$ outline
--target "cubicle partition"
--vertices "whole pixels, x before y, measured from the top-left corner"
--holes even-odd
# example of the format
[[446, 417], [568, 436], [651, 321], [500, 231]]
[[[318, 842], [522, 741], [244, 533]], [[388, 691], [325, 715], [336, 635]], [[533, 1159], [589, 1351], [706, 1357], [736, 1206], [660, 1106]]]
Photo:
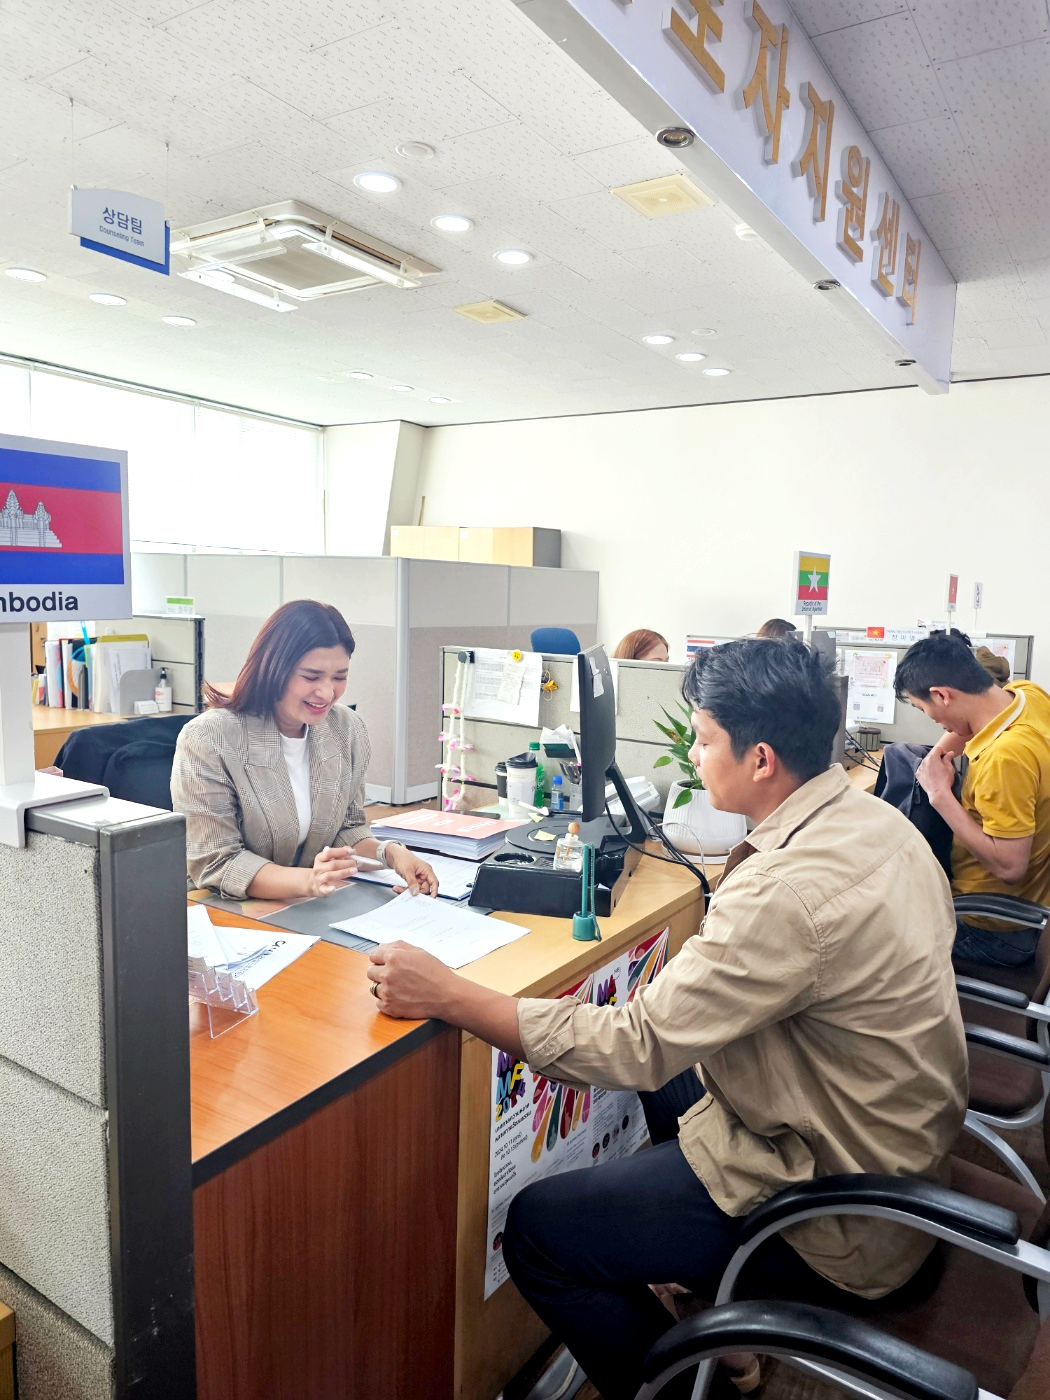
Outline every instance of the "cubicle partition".
[[140, 611], [128, 619], [104, 622], [99, 625], [103, 633], [144, 633], [149, 636], [152, 668], [165, 668], [172, 687], [172, 707], [175, 712], [196, 713], [201, 707], [201, 687], [203, 679], [204, 645], [204, 623], [200, 616], [175, 616], [165, 613]]
[[0, 846], [0, 979], [4, 1005], [0, 1026], [0, 1300], [16, 1312], [18, 1400], [102, 1400], [139, 1396], [144, 1400], [184, 1400], [194, 1394], [193, 1254], [190, 1164], [189, 1071], [186, 999], [185, 846], [182, 817], [102, 797], [31, 810], [25, 849]]
[[282, 603], [298, 598], [316, 598], [334, 605], [348, 618], [356, 644], [345, 701], [354, 705], [368, 727], [372, 750], [366, 793], [372, 799], [397, 803], [420, 801], [436, 794], [435, 752], [441, 692], [439, 648], [453, 638], [474, 646], [527, 648], [532, 627], [555, 624], [571, 627], [586, 646], [595, 641], [599, 576], [592, 572], [381, 557], [135, 554], [132, 562], [135, 609], [155, 611], [169, 594], [191, 597], [204, 623], [204, 670], [208, 680], [227, 681], [234, 679], [262, 622]]
[[[663, 711], [681, 719], [682, 685], [686, 668], [680, 665], [642, 661], [613, 661], [612, 665], [617, 699], [617, 764], [625, 777], [642, 776], [652, 782], [664, 800], [679, 771], [674, 765], [654, 768], [655, 760], [666, 751], [666, 741], [655, 722], [667, 723]], [[465, 761], [474, 778], [467, 786], [477, 789], [495, 789], [495, 763], [527, 750], [529, 742], [537, 738], [540, 730], [495, 720], [466, 717], [465, 736], [474, 746]], [[578, 710], [572, 710], [574, 657], [543, 655], [543, 668], [556, 689], [540, 692], [540, 727], [554, 728], [567, 724], [578, 737], [580, 725]], [[459, 654], [466, 645], [442, 647], [442, 704], [451, 703]], [[439, 749], [432, 736], [431, 755]]]

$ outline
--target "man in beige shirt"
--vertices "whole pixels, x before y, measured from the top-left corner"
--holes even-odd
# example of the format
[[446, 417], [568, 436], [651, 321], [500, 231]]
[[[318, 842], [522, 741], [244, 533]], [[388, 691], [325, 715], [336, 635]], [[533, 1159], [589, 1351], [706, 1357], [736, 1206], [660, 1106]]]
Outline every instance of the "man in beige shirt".
[[[948, 883], [924, 839], [897, 810], [850, 787], [840, 767], [827, 766], [841, 710], [820, 658], [800, 643], [746, 640], [701, 652], [685, 682], [696, 737], [691, 755], [716, 807], [748, 815], [755, 829], [732, 853], [702, 929], [638, 998], [618, 1008], [505, 996], [472, 984], [415, 949], [390, 944], [374, 951], [369, 972], [381, 1009], [393, 1016], [433, 1016], [458, 1025], [525, 1059], [534, 1070], [564, 1083], [641, 1090], [654, 1148], [636, 1157], [540, 1181], [522, 1190], [511, 1206], [502, 1246], [511, 1276], [541, 1317], [568, 1346], [606, 1400], [633, 1397], [646, 1351], [671, 1321], [645, 1284], [673, 1280], [713, 1293], [747, 1213], [785, 1186], [836, 1172], [878, 1172], [937, 1178], [961, 1125], [968, 1093], [965, 1043], [950, 957], [955, 924]], [[794, 1227], [782, 1253], [843, 1289], [876, 1298], [904, 1284], [928, 1253], [929, 1238], [859, 1217], [818, 1218]]]

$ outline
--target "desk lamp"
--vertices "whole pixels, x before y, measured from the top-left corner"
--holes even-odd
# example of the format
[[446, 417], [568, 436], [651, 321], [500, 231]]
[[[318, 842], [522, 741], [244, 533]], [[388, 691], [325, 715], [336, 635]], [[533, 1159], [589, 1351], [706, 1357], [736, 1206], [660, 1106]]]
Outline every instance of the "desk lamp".
[[572, 938], [578, 941], [602, 941], [594, 911], [595, 891], [595, 853], [593, 845], [585, 844], [583, 848], [583, 862], [581, 876], [581, 911], [573, 916], [573, 925]]

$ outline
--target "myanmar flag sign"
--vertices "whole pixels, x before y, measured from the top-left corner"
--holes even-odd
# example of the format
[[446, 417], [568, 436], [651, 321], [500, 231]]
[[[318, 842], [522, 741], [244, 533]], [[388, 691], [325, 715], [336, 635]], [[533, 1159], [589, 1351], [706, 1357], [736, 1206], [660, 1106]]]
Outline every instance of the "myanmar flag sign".
[[799, 551], [796, 555], [794, 575], [795, 579], [795, 615], [826, 615], [828, 611], [830, 555]]

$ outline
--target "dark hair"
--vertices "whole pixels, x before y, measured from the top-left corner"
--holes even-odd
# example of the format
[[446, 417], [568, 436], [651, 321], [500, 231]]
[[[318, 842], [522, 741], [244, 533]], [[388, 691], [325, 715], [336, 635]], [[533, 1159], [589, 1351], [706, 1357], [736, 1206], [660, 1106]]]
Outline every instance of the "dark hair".
[[667, 649], [667, 639], [657, 632], [645, 628], [634, 630], [621, 639], [613, 653], [613, 659], [637, 660], [655, 646], [661, 644]]
[[797, 630], [793, 622], [780, 618], [770, 618], [757, 630], [756, 637], [760, 639], [775, 640], [784, 640], [793, 638], [793, 634]]
[[942, 637], [947, 636], [961, 643], [969, 649], [973, 650], [973, 644], [970, 637], [960, 629], [951, 627], [947, 633], [942, 629], [936, 629], [930, 632], [928, 636], [935, 637]]
[[936, 632], [912, 645], [898, 664], [895, 679], [895, 693], [901, 699], [911, 696], [923, 701], [929, 701], [931, 687], [949, 687], [965, 694], [981, 694], [991, 688], [994, 682], [959, 635]]
[[728, 734], [733, 754], [739, 759], [758, 742], [768, 743], [787, 770], [805, 782], [829, 767], [834, 739], [841, 721], [841, 705], [826, 659], [801, 642], [755, 639], [734, 641], [699, 651], [686, 675], [682, 692], [695, 709], [707, 711]]
[[205, 699], [210, 706], [259, 716], [271, 713], [282, 696], [297, 665], [304, 655], [315, 648], [343, 647], [349, 656], [353, 654], [355, 643], [347, 623], [335, 607], [316, 601], [303, 599], [286, 603], [271, 615], [256, 637], [231, 693], [227, 695], [206, 681], [204, 688]]

